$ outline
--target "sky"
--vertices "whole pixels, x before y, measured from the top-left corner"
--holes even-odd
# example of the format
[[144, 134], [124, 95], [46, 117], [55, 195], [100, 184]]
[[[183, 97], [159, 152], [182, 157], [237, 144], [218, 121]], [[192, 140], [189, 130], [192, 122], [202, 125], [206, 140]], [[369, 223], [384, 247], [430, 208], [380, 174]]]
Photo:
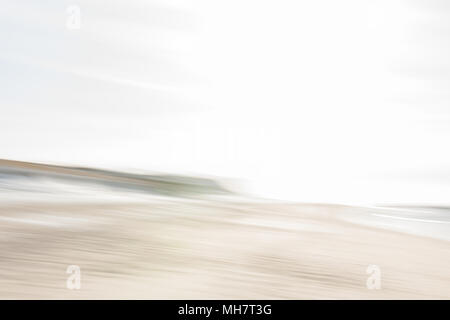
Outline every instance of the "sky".
[[68, 165], [78, 165], [136, 171], [156, 171], [235, 178], [242, 180], [244, 190], [266, 197], [302, 201], [348, 203], [389, 203], [450, 204], [450, 105], [450, 4], [443, 0], [389, 0], [298, 1], [232, 0], [224, 2], [201, 0], [56, 1], [4, 1], [0, 8], [0, 158]]

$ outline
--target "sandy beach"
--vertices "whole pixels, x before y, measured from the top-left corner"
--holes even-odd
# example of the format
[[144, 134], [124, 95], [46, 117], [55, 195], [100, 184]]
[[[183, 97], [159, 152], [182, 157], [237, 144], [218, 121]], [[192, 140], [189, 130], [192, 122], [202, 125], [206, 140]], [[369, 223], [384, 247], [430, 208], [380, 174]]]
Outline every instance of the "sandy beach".
[[[135, 0], [121, 1], [4, 1], [0, 9], [0, 299], [173, 299], [286, 300], [309, 299], [450, 299], [450, 0], [414, 1], [188, 1]], [[201, 316], [205, 313], [189, 314], [186, 302], [184, 312], [165, 310], [165, 316]], [[215, 316], [246, 316], [250, 313], [232, 310]], [[424, 316], [437, 310], [425, 306]], [[276, 308], [267, 317], [280, 315]], [[373, 313], [369, 307], [361, 315]], [[144, 315], [154, 317], [153, 309]]]
[[[0, 299], [264, 299], [450, 299], [450, 246], [448, 241], [413, 235], [349, 222], [347, 217], [364, 210], [345, 206], [172, 199], [142, 203], [28, 203], [0, 205]], [[81, 271], [81, 289], [69, 290], [66, 285], [69, 275], [65, 272], [69, 265], [78, 265]], [[381, 272], [381, 289], [368, 289], [366, 283], [369, 276], [366, 272], [368, 265], [378, 265]]]

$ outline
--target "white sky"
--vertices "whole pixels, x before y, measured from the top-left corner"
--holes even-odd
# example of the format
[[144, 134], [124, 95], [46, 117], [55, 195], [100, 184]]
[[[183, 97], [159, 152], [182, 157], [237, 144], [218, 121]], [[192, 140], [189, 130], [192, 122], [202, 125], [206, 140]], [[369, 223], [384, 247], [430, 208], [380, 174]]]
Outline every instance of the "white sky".
[[[213, 175], [245, 179], [248, 190], [266, 196], [285, 199], [347, 203], [404, 202], [449, 204], [450, 180], [450, 92], [450, 5], [443, 1], [355, 0], [333, 1], [209, 1], [205, 0], [175, 1], [130, 0], [126, 1], [12, 1], [2, 1], [0, 12], [0, 158], [112, 168]], [[66, 7], [77, 4], [81, 10], [81, 29], [66, 29]]]

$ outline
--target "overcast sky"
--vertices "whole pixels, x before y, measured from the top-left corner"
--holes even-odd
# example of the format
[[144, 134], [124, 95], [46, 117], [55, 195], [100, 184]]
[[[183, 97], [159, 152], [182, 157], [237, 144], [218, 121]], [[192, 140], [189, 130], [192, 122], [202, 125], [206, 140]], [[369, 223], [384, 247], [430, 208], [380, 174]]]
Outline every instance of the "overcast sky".
[[[350, 203], [404, 202], [450, 204], [450, 3], [444, 0], [378, 1], [347, 0], [291, 1], [130, 0], [124, 1], [12, 1], [2, 1], [0, 11], [0, 158], [70, 165], [80, 165], [121, 169], [212, 175], [245, 179], [247, 189], [261, 195], [285, 199]], [[80, 29], [71, 29], [66, 25], [71, 13], [66, 10], [72, 5], [80, 7]]]

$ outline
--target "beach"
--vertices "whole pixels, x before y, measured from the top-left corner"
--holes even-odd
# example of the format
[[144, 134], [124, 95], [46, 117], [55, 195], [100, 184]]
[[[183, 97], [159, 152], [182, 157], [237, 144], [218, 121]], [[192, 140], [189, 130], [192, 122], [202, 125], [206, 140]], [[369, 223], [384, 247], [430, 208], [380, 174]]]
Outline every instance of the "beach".
[[[20, 202], [0, 205], [0, 299], [446, 299], [450, 298], [450, 247], [448, 241], [436, 238], [405, 233], [351, 222], [354, 214], [367, 215], [367, 210], [353, 207], [333, 205], [211, 200], [157, 199], [139, 202], [55, 203], [42, 201], [33, 203]], [[80, 289], [67, 288], [67, 269], [71, 264], [80, 268]], [[376, 265], [380, 271], [380, 289], [368, 289], [368, 265]]]

